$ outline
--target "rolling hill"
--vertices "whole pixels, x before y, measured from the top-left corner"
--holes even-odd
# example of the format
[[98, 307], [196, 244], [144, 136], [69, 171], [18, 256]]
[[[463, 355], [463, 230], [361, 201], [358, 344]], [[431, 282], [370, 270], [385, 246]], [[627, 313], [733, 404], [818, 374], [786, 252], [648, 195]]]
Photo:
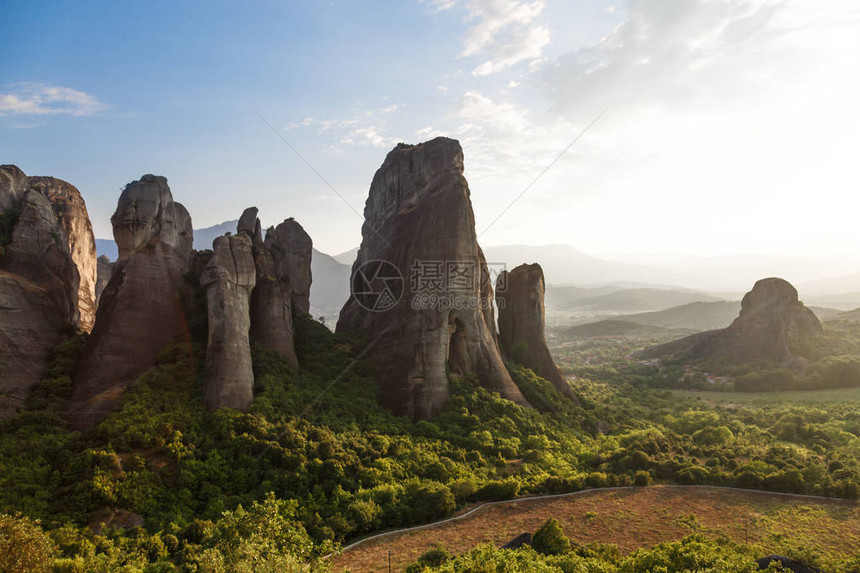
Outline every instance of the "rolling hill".
[[558, 286], [550, 285], [547, 289], [546, 298], [546, 306], [554, 310], [577, 310], [623, 312], [654, 311], [696, 302], [709, 302], [720, 301], [718, 297], [702, 292], [678, 288], [624, 288], [611, 286], [599, 287]]

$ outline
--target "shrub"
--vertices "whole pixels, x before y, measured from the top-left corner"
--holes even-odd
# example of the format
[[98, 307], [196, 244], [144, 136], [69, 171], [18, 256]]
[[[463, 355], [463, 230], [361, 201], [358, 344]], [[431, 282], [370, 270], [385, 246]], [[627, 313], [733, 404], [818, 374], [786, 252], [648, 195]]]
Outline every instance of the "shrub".
[[33, 521], [28, 518], [17, 515], [0, 514], [0, 571], [7, 573], [26, 573], [47, 571], [50, 565], [53, 550], [50, 540], [41, 529], [38, 521]]
[[545, 555], [558, 555], [570, 551], [570, 541], [565, 535], [558, 521], [554, 518], [550, 518], [535, 532], [532, 542], [532, 547], [537, 551]]
[[488, 482], [477, 491], [476, 496], [478, 499], [491, 501], [506, 500], [515, 498], [519, 492], [520, 485], [517, 481], [511, 480], [498, 480]]

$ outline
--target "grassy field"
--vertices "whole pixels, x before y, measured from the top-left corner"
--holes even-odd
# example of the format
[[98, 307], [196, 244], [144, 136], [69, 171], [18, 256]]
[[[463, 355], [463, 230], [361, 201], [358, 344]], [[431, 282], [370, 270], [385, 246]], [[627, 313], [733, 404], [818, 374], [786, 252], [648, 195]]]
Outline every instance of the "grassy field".
[[609, 491], [595, 490], [560, 498], [505, 503], [482, 508], [464, 519], [368, 541], [335, 558], [333, 571], [388, 572], [388, 552], [391, 552], [392, 571], [401, 571], [425, 551], [439, 545], [457, 554], [482, 543], [490, 543], [500, 546], [520, 533], [533, 532], [548, 518], [554, 517], [559, 520], [567, 536], [577, 543], [603, 542], [616, 544], [625, 554], [639, 548], [679, 539], [696, 532], [712, 537], [724, 535], [737, 542], [759, 543], [764, 551], [773, 552], [790, 545], [803, 546], [826, 555], [848, 554], [860, 547], [860, 508], [856, 503], [825, 500], [815, 500], [757, 492], [737, 491], [703, 488], [652, 487]]
[[670, 390], [673, 394], [687, 398], [699, 399], [709, 402], [724, 402], [733, 403], [758, 401], [771, 402], [831, 402], [860, 401], [860, 388], [843, 388], [839, 389], [800, 391], [758, 392], [734, 392], [704, 391]]

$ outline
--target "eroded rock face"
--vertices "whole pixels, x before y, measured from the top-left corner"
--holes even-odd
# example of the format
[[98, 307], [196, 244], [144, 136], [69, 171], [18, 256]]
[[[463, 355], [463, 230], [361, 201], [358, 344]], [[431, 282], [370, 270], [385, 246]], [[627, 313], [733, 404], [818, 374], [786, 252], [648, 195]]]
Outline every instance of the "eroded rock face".
[[17, 208], [24, 194], [29, 188], [28, 177], [21, 169], [14, 165], [2, 165], [0, 168], [0, 211], [6, 210], [14, 206]]
[[237, 225], [237, 232], [246, 234], [253, 239], [258, 232], [259, 234], [260, 224], [258, 217], [258, 209], [255, 207], [248, 207], [242, 214]]
[[[354, 277], [364, 264], [376, 260], [386, 261], [394, 266], [405, 280], [405, 294], [397, 303], [383, 311], [370, 311], [353, 296], [342, 308], [336, 331], [365, 335], [370, 345], [367, 355], [376, 367], [384, 405], [396, 413], [416, 419], [430, 419], [440, 412], [449, 397], [448, 375], [461, 376], [474, 373], [484, 387], [520, 404], [528, 405], [505, 368], [499, 351], [491, 302], [493, 297], [485, 260], [477, 242], [468, 185], [463, 175], [463, 154], [458, 141], [439, 138], [419, 145], [398, 145], [387, 157], [373, 179], [365, 208], [362, 241], [353, 270]], [[415, 261], [457, 263], [460, 268], [473, 268], [473, 279], [451, 291], [463, 304], [457, 309], [429, 305], [413, 310], [410, 275]]]
[[563, 395], [573, 400], [578, 401], [574, 393], [554, 362], [546, 344], [545, 333], [545, 281], [543, 271], [539, 264], [519, 265], [510, 272], [503, 271], [497, 280], [496, 299], [499, 315], [499, 338], [502, 351], [509, 358], [531, 369], [540, 376], [549, 381]]
[[273, 230], [266, 233], [265, 244], [271, 254], [276, 267], [276, 274], [281, 277], [289, 277], [292, 312], [297, 315], [309, 313], [309, 299], [312, 280], [311, 269], [311, 262], [313, 247], [312, 240], [299, 223], [290, 217]]
[[69, 249], [69, 242], [63, 226], [58, 222], [49, 199], [37, 190], [29, 188], [28, 178], [15, 166], [1, 166], [0, 171], [0, 204], [4, 212], [4, 223], [0, 240], [0, 417], [11, 416], [26, 399], [33, 385], [38, 382], [45, 367], [47, 351], [57, 342], [61, 329], [77, 327], [77, 304], [79, 275]]
[[146, 175], [126, 186], [119, 199], [117, 209], [111, 219], [119, 256], [109, 282], [102, 293], [94, 327], [75, 376], [69, 414], [69, 425], [75, 428], [87, 427], [102, 419], [118, 405], [125, 388], [153, 365], [157, 354], [165, 345], [186, 337], [186, 320], [179, 295], [184, 284], [183, 274], [188, 270], [192, 254], [192, 230], [191, 219], [186, 209], [174, 201], [165, 177]]
[[641, 354], [645, 357], [657, 357], [669, 355], [686, 356], [693, 360], [717, 359], [730, 364], [741, 364], [767, 360], [781, 363], [799, 373], [805, 369], [806, 361], [792, 354], [789, 346], [793, 340], [823, 334], [823, 328], [814, 313], [799, 301], [796, 289], [788, 282], [779, 278], [769, 278], [758, 281], [742, 300], [742, 309], [737, 319], [726, 329], [695, 334], [689, 337], [650, 349]]
[[106, 287], [110, 279], [113, 272], [114, 265], [106, 255], [101, 255], [97, 260], [97, 279], [95, 287], [96, 305], [98, 308], [102, 293]]
[[[277, 265], [274, 254], [269, 248], [274, 244], [273, 239], [266, 245], [260, 238], [260, 226], [256, 208], [249, 208], [243, 213], [237, 230], [253, 240], [252, 250], [256, 275], [256, 285], [251, 293], [250, 312], [251, 326], [250, 337], [255, 343], [266, 349], [280, 353], [291, 366], [298, 367], [298, 360], [295, 352], [291, 285], [290, 276], [281, 273], [290, 271], [288, 264]], [[282, 250], [277, 250], [278, 256], [282, 254]]]
[[252, 403], [254, 379], [249, 342], [250, 318], [250, 298], [256, 282], [256, 277], [251, 238], [244, 234], [217, 237], [213, 244], [213, 254], [201, 278], [201, 284], [206, 290], [209, 324], [209, 334], [206, 361], [205, 405], [210, 411], [225, 407], [245, 409]]
[[30, 186], [40, 191], [50, 202], [58, 221], [65, 231], [70, 253], [80, 276], [77, 306], [80, 319], [80, 329], [89, 333], [94, 325], [96, 310], [95, 290], [97, 279], [96, 246], [91, 223], [84, 200], [76, 187], [62, 180], [51, 177], [29, 177]]

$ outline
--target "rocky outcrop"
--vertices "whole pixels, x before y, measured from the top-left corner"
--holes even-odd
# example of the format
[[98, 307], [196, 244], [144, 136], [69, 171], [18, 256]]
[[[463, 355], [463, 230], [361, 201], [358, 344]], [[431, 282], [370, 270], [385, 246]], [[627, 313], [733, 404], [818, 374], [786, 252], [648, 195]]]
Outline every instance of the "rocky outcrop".
[[790, 571], [794, 573], [824, 573], [821, 569], [814, 567], [808, 566], [800, 562], [781, 555], [769, 555], [769, 556], [758, 559], [755, 562], [759, 570], [766, 570], [770, 569], [771, 564], [776, 563], [780, 566], [778, 570], [786, 571]]
[[0, 417], [11, 416], [27, 397], [33, 385], [38, 382], [44, 369], [48, 349], [57, 343], [61, 329], [77, 327], [79, 275], [69, 249], [69, 241], [64, 228], [59, 222], [49, 199], [37, 189], [30, 187], [29, 178], [16, 166], [0, 166], [0, 296]]
[[550, 382], [563, 395], [573, 400], [578, 401], [570, 386], [555, 364], [547, 346], [545, 336], [545, 309], [544, 300], [546, 287], [543, 271], [539, 264], [524, 265], [517, 267], [510, 272], [504, 271], [498, 276], [496, 290], [496, 301], [499, 314], [499, 338], [502, 351], [509, 358], [531, 369], [537, 374]]
[[13, 208], [17, 210], [25, 192], [29, 189], [29, 178], [21, 169], [14, 165], [0, 165], [0, 213]]
[[217, 237], [213, 244], [213, 254], [201, 278], [201, 285], [206, 291], [209, 322], [209, 334], [206, 361], [205, 405], [210, 411], [225, 407], [247, 409], [253, 399], [254, 376], [252, 367], [249, 338], [250, 322], [250, 297], [255, 285], [256, 277], [251, 238], [244, 234]]
[[[245, 210], [240, 220], [237, 230], [253, 239], [252, 251], [256, 273], [256, 284], [251, 295], [250, 311], [251, 325], [250, 337], [260, 347], [277, 352], [293, 367], [299, 366], [294, 344], [293, 312], [291, 278], [287, 273], [292, 269], [284, 260], [287, 246], [275, 248], [274, 236], [265, 244], [260, 237], [260, 223], [256, 216], [258, 211], [254, 207]], [[304, 273], [305, 269], [300, 267], [299, 272]], [[310, 273], [309, 267], [306, 272]]]
[[95, 290], [97, 279], [96, 246], [91, 223], [84, 200], [76, 187], [62, 180], [51, 177], [29, 177], [30, 187], [39, 191], [49, 200], [59, 223], [65, 231], [68, 247], [80, 277], [77, 305], [81, 330], [90, 332], [94, 324], [96, 311]]
[[77, 428], [87, 427], [102, 419], [119, 404], [125, 388], [153, 365], [157, 354], [164, 346], [186, 335], [186, 321], [179, 295], [184, 284], [183, 274], [188, 270], [192, 254], [192, 228], [190, 215], [182, 205], [174, 201], [165, 177], [146, 175], [126, 186], [119, 199], [117, 209], [111, 219], [119, 256], [109, 282], [102, 294], [94, 328], [85, 348], [74, 379], [69, 416], [70, 426]]
[[255, 207], [248, 207], [242, 214], [237, 224], [237, 232], [247, 234], [252, 240], [256, 237], [261, 237], [261, 226], [258, 217], [258, 209]]
[[508, 542], [501, 546], [500, 549], [508, 549], [515, 550], [520, 548], [526, 545], [531, 545], [533, 540], [533, 535], [529, 532], [525, 532], [516, 536]]
[[701, 333], [646, 350], [639, 355], [646, 358], [660, 357], [670, 355], [684, 356], [692, 360], [717, 360], [733, 365], [763, 361], [780, 362], [799, 374], [805, 369], [806, 360], [791, 353], [791, 342], [823, 334], [823, 328], [814, 313], [799, 301], [796, 289], [785, 280], [778, 278], [767, 278], [757, 282], [751, 291], [743, 297], [740, 315], [728, 328]]
[[[366, 336], [368, 344], [367, 356], [375, 366], [382, 389], [383, 404], [396, 413], [416, 419], [430, 419], [440, 412], [449, 397], [448, 376], [476, 375], [482, 386], [522, 405], [528, 404], [504, 367], [496, 338], [492, 302], [493, 295], [483, 254], [478, 246], [468, 185], [463, 175], [463, 153], [458, 142], [444, 137], [418, 145], [399, 144], [387, 157], [373, 179], [365, 207], [361, 246], [353, 267], [353, 295], [342, 308], [336, 331]], [[435, 272], [451, 273], [449, 284], [439, 285]], [[388, 266], [373, 261], [386, 261]]]
[[99, 305], [102, 294], [110, 279], [113, 272], [114, 265], [106, 255], [101, 255], [97, 260], [97, 279], [95, 287], [96, 307]]
[[272, 230], [266, 233], [265, 244], [272, 256], [276, 267], [276, 274], [281, 277], [289, 277], [290, 285], [290, 294], [292, 311], [294, 315], [305, 315], [309, 313], [309, 299], [312, 280], [311, 271], [311, 262], [313, 247], [312, 240], [299, 223], [290, 217]]

